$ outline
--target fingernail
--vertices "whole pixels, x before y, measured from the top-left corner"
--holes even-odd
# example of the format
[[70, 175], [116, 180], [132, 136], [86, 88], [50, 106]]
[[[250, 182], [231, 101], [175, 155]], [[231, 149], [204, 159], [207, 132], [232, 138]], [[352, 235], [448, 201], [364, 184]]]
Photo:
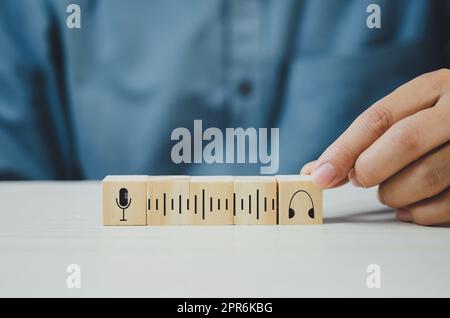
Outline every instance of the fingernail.
[[336, 175], [336, 169], [331, 163], [327, 162], [320, 166], [312, 172], [312, 181], [315, 185], [319, 187], [324, 188], [327, 186], [335, 179]]
[[305, 175], [308, 167], [307, 166], [306, 164], [304, 167], [303, 166], [300, 172], [300, 175]]
[[300, 174], [303, 175], [311, 175], [311, 173], [315, 165], [315, 161], [313, 161], [306, 163], [301, 169]]
[[359, 181], [356, 176], [354, 169], [352, 169], [349, 174], [348, 177], [353, 186], [360, 188], [364, 187], [363, 186]]
[[412, 216], [411, 212], [406, 209], [398, 209], [396, 213], [397, 218], [401, 221], [406, 222], [412, 222]]

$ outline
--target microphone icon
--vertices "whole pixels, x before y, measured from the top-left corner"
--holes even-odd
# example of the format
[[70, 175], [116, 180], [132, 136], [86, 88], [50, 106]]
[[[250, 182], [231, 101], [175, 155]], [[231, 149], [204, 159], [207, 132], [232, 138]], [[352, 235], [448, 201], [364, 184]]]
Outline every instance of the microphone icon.
[[131, 198], [128, 198], [128, 190], [125, 188], [121, 188], [119, 191], [119, 199], [116, 198], [116, 203], [118, 207], [122, 210], [122, 219], [119, 220], [122, 221], [127, 221], [127, 219], [125, 219], [125, 210], [130, 206], [131, 202]]

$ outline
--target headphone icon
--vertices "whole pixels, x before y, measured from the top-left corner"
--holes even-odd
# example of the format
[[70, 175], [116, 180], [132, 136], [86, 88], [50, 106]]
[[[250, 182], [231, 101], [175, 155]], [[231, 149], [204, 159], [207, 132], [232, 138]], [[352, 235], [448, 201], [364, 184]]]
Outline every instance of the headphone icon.
[[290, 200], [289, 207], [289, 215], [288, 213], [289, 219], [292, 219], [295, 215], [295, 211], [291, 206], [293, 200], [296, 195], [300, 193], [304, 193], [307, 195], [311, 202], [312, 206], [312, 208], [308, 210], [308, 216], [313, 219], [314, 219], [315, 215], [314, 207], [314, 203], [311, 196], [307, 191], [303, 190], [297, 190], [293, 195]]

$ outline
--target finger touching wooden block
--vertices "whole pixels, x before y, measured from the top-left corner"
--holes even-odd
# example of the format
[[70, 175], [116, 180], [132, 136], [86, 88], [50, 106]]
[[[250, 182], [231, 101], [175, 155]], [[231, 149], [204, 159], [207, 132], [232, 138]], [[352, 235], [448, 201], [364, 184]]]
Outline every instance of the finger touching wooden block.
[[313, 185], [310, 176], [290, 175], [286, 175], [284, 176], [276, 176], [278, 188], [279, 210], [278, 209], [279, 225], [298, 224], [323, 224], [322, 201], [322, 190]]
[[190, 199], [194, 215], [194, 224], [199, 225], [233, 225], [233, 189], [234, 191], [233, 177], [227, 176], [210, 176], [200, 177], [190, 177]]
[[272, 225], [276, 224], [277, 203], [277, 185], [275, 177], [262, 177], [253, 176], [249, 177], [234, 177], [234, 197], [235, 201], [234, 206], [234, 224], [241, 225]]
[[189, 192], [189, 185], [190, 176], [152, 176], [148, 178], [147, 185], [147, 219], [148, 225], [184, 225], [193, 224], [193, 215], [190, 211]]
[[104, 225], [147, 225], [146, 214], [146, 186], [147, 176], [108, 176], [104, 178], [102, 186], [103, 188], [103, 219]]

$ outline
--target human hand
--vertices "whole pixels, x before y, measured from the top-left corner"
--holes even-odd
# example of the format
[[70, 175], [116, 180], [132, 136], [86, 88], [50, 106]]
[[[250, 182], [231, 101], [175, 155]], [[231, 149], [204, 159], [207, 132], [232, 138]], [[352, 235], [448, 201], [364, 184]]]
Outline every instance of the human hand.
[[435, 72], [425, 74], [403, 85], [390, 94], [374, 104], [358, 117], [342, 135], [331, 145], [325, 151], [318, 160], [305, 165], [302, 169], [301, 174], [311, 174], [313, 183], [322, 188], [330, 188], [344, 184], [349, 180], [356, 186], [368, 188], [379, 184], [378, 194], [380, 202], [397, 210], [396, 216], [399, 220], [424, 225], [436, 225], [450, 222], [450, 70], [443, 69]]

